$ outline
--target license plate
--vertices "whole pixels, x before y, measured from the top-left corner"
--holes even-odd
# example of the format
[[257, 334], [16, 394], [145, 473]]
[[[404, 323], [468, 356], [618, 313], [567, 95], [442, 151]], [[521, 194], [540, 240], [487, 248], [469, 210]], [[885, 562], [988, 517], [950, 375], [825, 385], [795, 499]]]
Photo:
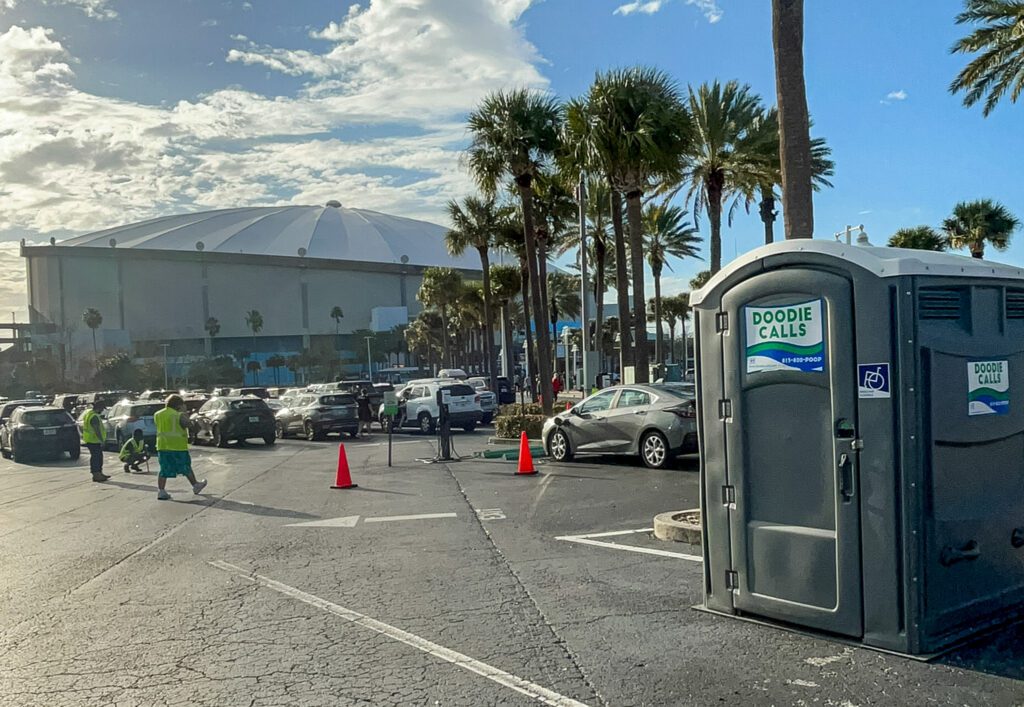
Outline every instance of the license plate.
[[45, 436], [54, 436], [58, 433], [56, 429], [44, 429], [43, 432]]
[[459, 409], [468, 407], [470, 405], [468, 402], [464, 401], [457, 401], [453, 403], [453, 407]]
[[255, 423], [259, 422], [260, 417], [256, 416], [249, 416], [248, 421], [251, 423]]

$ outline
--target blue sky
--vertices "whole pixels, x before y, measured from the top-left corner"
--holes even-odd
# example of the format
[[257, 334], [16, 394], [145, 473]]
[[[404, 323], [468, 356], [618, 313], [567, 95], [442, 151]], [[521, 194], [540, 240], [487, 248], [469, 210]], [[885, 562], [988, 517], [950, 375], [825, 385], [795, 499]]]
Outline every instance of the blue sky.
[[[466, 138], [460, 121], [485, 92], [512, 85], [532, 85], [568, 97], [584, 92], [596, 70], [639, 63], [661, 67], [683, 85], [718, 79], [746, 82], [770, 104], [774, 102], [769, 3], [727, 0], [466, 0], [374, 0], [353, 8], [354, 3], [309, 0], [0, 0], [0, 191], [6, 207], [0, 215], [0, 240], [59, 238], [157, 214], [243, 204], [320, 203], [336, 197], [346, 204], [443, 222], [442, 204], [473, 189], [457, 158]], [[827, 237], [847, 224], [864, 224], [873, 242], [882, 242], [898, 227], [940, 223], [957, 200], [993, 197], [1024, 218], [1024, 184], [1016, 175], [1024, 141], [1024, 105], [1002, 104], [988, 119], [947, 93], [948, 83], [967, 60], [947, 50], [965, 30], [953, 24], [960, 0], [904, 3], [863, 0], [807, 4], [805, 56], [808, 98], [817, 134], [829, 140], [836, 163], [835, 187], [816, 196], [816, 236]], [[741, 214], [723, 236], [726, 259], [757, 246], [763, 236], [756, 215]], [[24, 309], [23, 278], [9, 268], [0, 282], [0, 307]], [[680, 290], [700, 262], [673, 263], [666, 290]], [[1024, 264], [1023, 234], [1000, 260]]]

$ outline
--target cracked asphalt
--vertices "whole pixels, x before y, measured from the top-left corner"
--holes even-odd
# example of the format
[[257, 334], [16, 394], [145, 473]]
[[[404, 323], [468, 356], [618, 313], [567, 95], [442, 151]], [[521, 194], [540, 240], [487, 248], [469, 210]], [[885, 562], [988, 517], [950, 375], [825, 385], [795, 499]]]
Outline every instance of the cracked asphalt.
[[[544, 703], [560, 705], [1024, 705], [1024, 628], [1010, 628], [928, 664], [697, 612], [702, 590], [701, 565], [690, 560], [559, 540], [561, 536], [648, 528], [655, 513], [697, 506], [698, 480], [692, 458], [663, 473], [644, 470], [626, 459], [542, 465], [534, 477], [515, 477], [512, 463], [469, 459], [443, 465], [418, 461], [434, 455], [432, 439], [396, 434], [393, 467], [386, 467], [385, 436], [345, 443], [357, 490], [331, 490], [338, 442], [285, 441], [272, 447], [195, 448], [194, 467], [210, 483], [202, 497], [194, 497], [182, 481], [170, 481], [171, 502], [156, 502], [154, 474], [125, 475], [108, 454], [108, 484], [90, 483], [85, 461], [0, 465], [0, 705], [522, 705]], [[700, 553], [690, 546], [658, 542], [642, 531], [609, 539], [626, 547]], [[464, 455], [484, 448], [486, 433], [455, 435], [455, 448]], [[300, 525], [331, 518], [348, 518], [336, 528]], [[398, 516], [454, 513], [454, 517], [386, 520]]]

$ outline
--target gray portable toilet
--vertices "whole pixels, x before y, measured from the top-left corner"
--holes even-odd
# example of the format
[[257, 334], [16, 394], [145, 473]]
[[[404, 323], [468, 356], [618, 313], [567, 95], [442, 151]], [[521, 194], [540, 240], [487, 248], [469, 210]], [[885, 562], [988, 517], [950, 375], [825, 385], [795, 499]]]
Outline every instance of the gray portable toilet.
[[962, 256], [904, 249], [852, 246], [829, 241], [799, 240], [764, 246], [734, 261], [691, 297], [695, 315], [706, 609], [836, 634], [869, 646], [914, 655], [933, 654], [984, 628], [1013, 617], [1024, 605], [1024, 270]]

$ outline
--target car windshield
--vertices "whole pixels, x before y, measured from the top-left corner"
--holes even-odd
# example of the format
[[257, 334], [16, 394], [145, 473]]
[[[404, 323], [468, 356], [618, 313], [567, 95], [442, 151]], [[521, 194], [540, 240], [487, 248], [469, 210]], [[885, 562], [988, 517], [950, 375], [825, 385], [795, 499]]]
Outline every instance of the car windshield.
[[25, 412], [21, 419], [23, 423], [33, 426], [41, 427], [52, 426], [58, 426], [72, 422], [70, 417], [65, 411], [51, 410], [42, 410], [38, 411]]
[[235, 400], [230, 402], [230, 409], [235, 410], [268, 410], [266, 403], [260, 399], [243, 399], [241, 400]]
[[354, 405], [357, 403], [352, 395], [326, 395], [319, 398], [319, 404], [326, 406], [341, 406]]
[[158, 404], [132, 405], [130, 413], [131, 415], [137, 417], [151, 417], [157, 412], [165, 407], [163, 403]]

